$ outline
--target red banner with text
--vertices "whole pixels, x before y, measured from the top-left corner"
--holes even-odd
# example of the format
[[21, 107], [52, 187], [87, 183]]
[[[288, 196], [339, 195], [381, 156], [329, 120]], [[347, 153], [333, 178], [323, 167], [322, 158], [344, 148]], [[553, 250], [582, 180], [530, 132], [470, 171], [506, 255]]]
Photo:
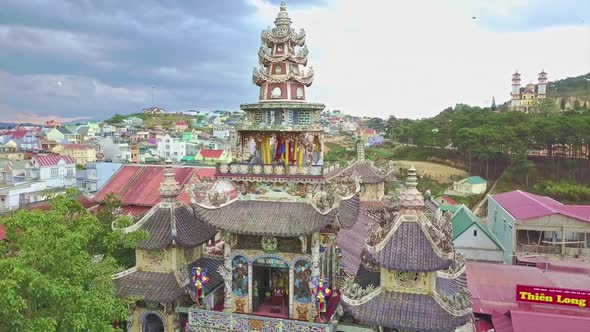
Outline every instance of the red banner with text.
[[584, 308], [587, 308], [590, 301], [590, 292], [579, 290], [536, 286], [516, 285], [516, 301], [534, 303], [555, 305], [572, 306]]

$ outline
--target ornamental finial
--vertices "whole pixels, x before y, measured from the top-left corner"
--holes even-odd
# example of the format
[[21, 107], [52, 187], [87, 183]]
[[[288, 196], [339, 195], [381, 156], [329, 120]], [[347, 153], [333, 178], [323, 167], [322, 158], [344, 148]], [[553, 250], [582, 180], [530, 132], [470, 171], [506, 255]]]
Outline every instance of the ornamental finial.
[[292, 22], [288, 15], [288, 14], [286, 10], [286, 2], [282, 1], [280, 6], [280, 10], [277, 17], [274, 22], [277, 27], [285, 27], [289, 28]]
[[176, 197], [180, 194], [180, 188], [174, 177], [174, 172], [172, 166], [172, 160], [166, 160], [166, 164], [164, 172], [164, 179], [160, 186], [160, 194], [163, 201], [174, 201]]

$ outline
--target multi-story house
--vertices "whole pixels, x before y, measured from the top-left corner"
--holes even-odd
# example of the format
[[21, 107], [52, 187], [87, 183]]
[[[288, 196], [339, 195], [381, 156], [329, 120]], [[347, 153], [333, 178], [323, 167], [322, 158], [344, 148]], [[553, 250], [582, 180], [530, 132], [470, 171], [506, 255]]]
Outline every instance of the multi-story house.
[[0, 144], [0, 159], [11, 160], [23, 160], [24, 158], [24, 153], [20, 151], [17, 144], [13, 141], [10, 141], [6, 144]]
[[0, 160], [0, 184], [5, 185], [15, 185], [22, 182], [26, 181], [26, 166], [28, 163], [28, 161], [22, 160], [15, 161], [9, 160]]
[[175, 127], [174, 128], [176, 132], [183, 132], [189, 128], [188, 123], [184, 121], [179, 121], [175, 123]]
[[39, 140], [32, 131], [16, 131], [12, 136], [12, 140], [14, 140], [18, 145], [21, 151], [40, 151], [40, 146]]
[[78, 190], [85, 192], [96, 192], [122, 167], [121, 163], [94, 162], [86, 164], [86, 169], [77, 172], [76, 175]]
[[157, 143], [158, 148], [157, 148], [160, 158], [169, 159], [176, 163], [180, 161], [184, 157], [186, 153], [186, 143], [180, 138], [174, 138], [167, 134]]
[[46, 182], [25, 182], [10, 186], [0, 187], [0, 213], [19, 208], [31, 203], [42, 201], [46, 199], [44, 194], [47, 187]]
[[61, 127], [57, 128], [54, 128], [49, 131], [46, 136], [47, 139], [55, 141], [59, 143], [76, 143], [80, 141], [80, 136], [76, 133], [65, 127]]
[[55, 188], [68, 188], [76, 186], [76, 165], [74, 159], [69, 156], [49, 155], [38, 155], [32, 157], [27, 167], [26, 172], [27, 179], [44, 182], [48, 187]]
[[121, 143], [117, 142], [111, 137], [106, 137], [96, 143], [100, 146], [102, 154], [102, 160], [110, 162], [131, 162], [131, 154], [130, 149], [128, 143]]
[[96, 161], [96, 150], [92, 147], [85, 144], [62, 144], [57, 146], [53, 150], [53, 152], [58, 154], [72, 157], [75, 160], [76, 164], [84, 166], [88, 163]]

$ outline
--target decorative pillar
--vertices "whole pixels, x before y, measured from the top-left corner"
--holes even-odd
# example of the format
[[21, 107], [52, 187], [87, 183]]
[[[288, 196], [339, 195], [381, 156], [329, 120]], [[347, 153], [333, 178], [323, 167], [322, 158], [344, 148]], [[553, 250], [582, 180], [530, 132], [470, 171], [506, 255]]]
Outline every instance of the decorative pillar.
[[289, 266], [289, 305], [288, 303], [289, 309], [289, 318], [294, 318], [294, 300], [293, 302], [294, 296], [294, 275], [295, 277], [294, 270], [294, 266]]
[[232, 308], [232, 277], [231, 254], [231, 233], [227, 232], [224, 232], [224, 261], [223, 272], [222, 276], [224, 280], [225, 287], [224, 306], [224, 311], [231, 312]]
[[248, 262], [248, 312], [252, 313], [253, 311], [253, 291], [252, 287], [253, 271], [253, 264], [252, 262]]
[[[311, 249], [312, 253], [312, 278], [319, 278], [320, 272], [319, 262], [320, 258], [320, 254], [319, 252], [320, 248], [320, 244], [319, 233], [317, 232], [312, 234], [312, 245]], [[312, 311], [311, 316], [313, 321], [317, 317], [316, 302], [315, 298], [312, 295]]]

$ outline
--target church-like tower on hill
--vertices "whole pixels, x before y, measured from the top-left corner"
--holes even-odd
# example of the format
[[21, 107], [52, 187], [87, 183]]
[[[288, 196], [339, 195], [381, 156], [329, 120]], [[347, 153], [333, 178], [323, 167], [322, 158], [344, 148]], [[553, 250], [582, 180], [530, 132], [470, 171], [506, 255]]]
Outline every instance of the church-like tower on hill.
[[521, 86], [521, 75], [517, 70], [512, 76], [512, 87], [511, 94], [510, 109], [515, 111], [528, 112], [535, 107], [539, 100], [546, 98], [547, 94], [547, 74], [543, 69], [538, 75], [537, 86], [531, 82], [524, 87]]

